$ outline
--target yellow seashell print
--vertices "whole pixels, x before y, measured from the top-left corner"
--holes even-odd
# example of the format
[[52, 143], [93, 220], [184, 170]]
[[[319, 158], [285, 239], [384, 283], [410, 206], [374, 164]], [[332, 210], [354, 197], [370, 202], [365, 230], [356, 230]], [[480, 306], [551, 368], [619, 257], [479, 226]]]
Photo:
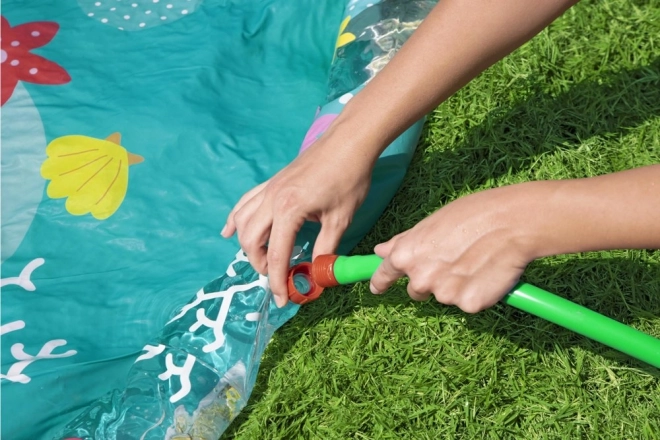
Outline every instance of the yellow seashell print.
[[130, 165], [139, 163], [144, 160], [141, 156], [130, 153], [120, 145], [121, 138], [119, 133], [114, 133], [104, 140], [81, 135], [64, 136], [53, 140], [46, 148], [47, 158], [41, 166], [41, 176], [50, 181], [47, 188], [47, 193], [50, 198], [67, 198], [65, 205], [68, 212], [74, 215], [83, 215], [89, 213], [96, 219], [105, 220], [115, 213], [125, 198], [128, 184], [128, 170]]
[[350, 21], [351, 17], [347, 16], [342, 22], [340, 26], [338, 38], [336, 44], [336, 50], [343, 46], [355, 40], [356, 38], [354, 34], [349, 32], [344, 33], [344, 32]]

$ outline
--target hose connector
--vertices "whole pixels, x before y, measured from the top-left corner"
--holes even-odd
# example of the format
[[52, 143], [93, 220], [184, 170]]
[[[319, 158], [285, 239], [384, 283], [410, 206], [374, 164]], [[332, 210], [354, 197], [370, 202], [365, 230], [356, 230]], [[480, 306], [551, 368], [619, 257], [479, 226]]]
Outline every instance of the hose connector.
[[289, 270], [287, 283], [289, 300], [297, 304], [302, 305], [315, 300], [319, 298], [325, 288], [316, 283], [313, 274], [313, 264], [308, 262], [303, 262], [293, 267]]
[[312, 276], [316, 284], [324, 288], [337, 286], [340, 284], [337, 280], [334, 271], [334, 265], [338, 258], [338, 255], [331, 255], [319, 255], [314, 261], [312, 265]]
[[290, 269], [287, 282], [289, 300], [297, 304], [303, 305], [319, 298], [325, 288], [339, 285], [334, 274], [334, 265], [339, 255], [321, 255], [316, 258], [313, 263], [305, 262], [298, 264]]

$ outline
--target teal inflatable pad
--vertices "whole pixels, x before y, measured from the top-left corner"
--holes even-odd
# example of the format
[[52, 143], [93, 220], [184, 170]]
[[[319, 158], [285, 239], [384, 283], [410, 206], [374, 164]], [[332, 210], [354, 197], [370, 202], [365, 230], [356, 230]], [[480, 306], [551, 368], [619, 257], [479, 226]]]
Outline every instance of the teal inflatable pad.
[[[274, 331], [297, 313], [300, 306], [275, 307], [267, 280], [252, 269], [236, 240], [223, 240], [218, 233], [228, 213], [243, 193], [275, 174], [322, 134], [346, 103], [383, 67], [431, 7], [432, 1], [195, 0], [7, 0], [2, 9], [2, 277], [1, 344], [2, 439], [73, 438], [96, 439], [217, 439], [248, 401], [264, 350]], [[373, 225], [401, 183], [421, 130], [421, 120], [388, 147], [376, 166], [371, 191], [342, 242], [340, 252], [347, 253]], [[307, 223], [299, 235], [292, 263], [309, 258], [318, 226]]]

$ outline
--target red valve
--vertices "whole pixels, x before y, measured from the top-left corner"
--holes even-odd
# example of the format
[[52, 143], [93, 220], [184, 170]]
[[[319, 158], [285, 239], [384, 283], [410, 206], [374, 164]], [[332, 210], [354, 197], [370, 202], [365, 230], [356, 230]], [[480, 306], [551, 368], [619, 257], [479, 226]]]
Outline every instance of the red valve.
[[313, 263], [303, 262], [291, 268], [288, 275], [288, 294], [291, 301], [297, 304], [304, 304], [318, 299], [325, 288], [339, 285], [334, 274], [334, 264], [339, 255], [320, 255], [315, 259]]
[[307, 262], [303, 262], [291, 268], [288, 275], [288, 283], [287, 281], [289, 299], [294, 303], [302, 305], [315, 300], [319, 298], [324, 289], [314, 281], [312, 274], [312, 263]]

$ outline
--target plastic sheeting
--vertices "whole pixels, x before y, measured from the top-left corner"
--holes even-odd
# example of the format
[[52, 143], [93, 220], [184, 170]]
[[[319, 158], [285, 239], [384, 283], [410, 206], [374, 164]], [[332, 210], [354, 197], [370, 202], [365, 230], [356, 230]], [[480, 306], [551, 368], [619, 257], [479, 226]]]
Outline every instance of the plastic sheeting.
[[[230, 209], [243, 193], [274, 174], [320, 136], [346, 103], [378, 70], [362, 71], [374, 61], [390, 59], [393, 52], [373, 49], [404, 38], [381, 38], [389, 33], [368, 34], [369, 29], [413, 29], [422, 17], [411, 15], [397, 22], [391, 5], [405, 3], [427, 12], [432, 2], [272, 0], [66, 0], [50, 1], [3, 1], [2, 52], [2, 438], [19, 439], [75, 437], [105, 439], [218, 438], [248, 400], [264, 349], [273, 332], [299, 310], [293, 303], [280, 310], [274, 304], [266, 279], [253, 271], [235, 240], [222, 240], [218, 231]], [[388, 147], [375, 168], [371, 192], [343, 240], [340, 251], [348, 252], [373, 224], [399, 186], [419, 135], [421, 121]], [[318, 225], [306, 224], [299, 236], [294, 261], [308, 258]]]

